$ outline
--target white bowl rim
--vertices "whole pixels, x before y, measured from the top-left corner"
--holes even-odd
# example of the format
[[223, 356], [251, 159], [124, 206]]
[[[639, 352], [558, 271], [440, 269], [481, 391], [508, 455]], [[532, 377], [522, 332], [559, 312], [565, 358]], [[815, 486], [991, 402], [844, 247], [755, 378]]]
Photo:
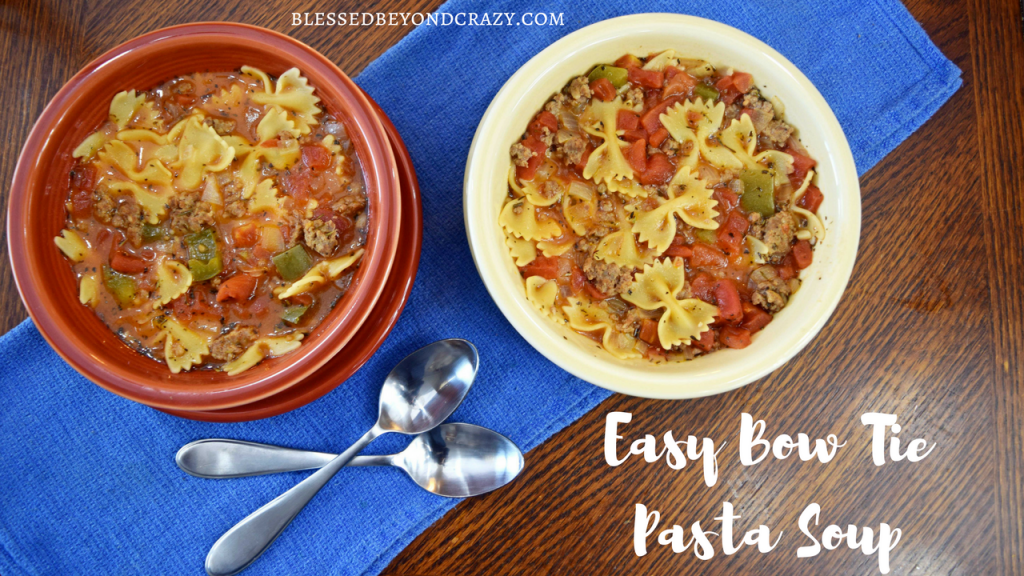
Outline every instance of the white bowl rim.
[[[509, 322], [537, 351], [571, 374], [603, 388], [628, 395], [661, 399], [678, 399], [702, 397], [736, 389], [773, 372], [805, 347], [823, 327], [840, 301], [854, 266], [860, 233], [861, 215], [859, 183], [852, 152], [836, 116], [816, 88], [790, 61], [763, 42], [728, 25], [698, 17], [677, 14], [649, 13], [618, 17], [592, 24], [558, 40], [524, 64], [499, 90], [482, 117], [469, 151], [464, 181], [464, 215], [467, 234], [475, 265], [490, 295]], [[488, 212], [483, 191], [497, 175], [486, 169], [496, 156], [504, 155], [507, 172], [507, 148], [525, 128], [527, 117], [515, 135], [495, 128], [502, 120], [515, 115], [516, 107], [551, 68], [606, 43], [631, 39], [635, 45], [643, 44], [636, 39], [652, 32], [712, 38], [738, 43], [774, 73], [783, 75], [801, 95], [799, 102], [804, 113], [815, 117], [814, 131], [821, 134], [828, 153], [812, 152], [823, 171], [830, 170], [837, 213], [835, 223], [826, 227], [832, 241], [835, 259], [827, 269], [826, 292], [801, 305], [815, 312], [798, 320], [798, 329], [787, 330], [763, 344], [753, 360], [744, 357], [755, 345], [742, 350], [720, 350], [706, 359], [728, 354], [734, 361], [714, 369], [688, 370], [706, 358], [689, 362], [654, 365], [641, 361], [618, 361], [606, 352], [590, 353], [558, 331], [559, 327], [532, 307], [525, 298], [521, 278], [509, 283], [510, 256], [503, 242], [495, 241], [495, 229], [503, 237], [495, 214]], [[810, 271], [816, 274], [820, 247], [815, 252], [815, 263], [801, 274], [802, 280]], [[760, 70], [744, 68], [758, 79]], [[767, 336], [764, 332], [755, 337], [755, 343]], [[532, 118], [540, 106], [527, 111]], [[792, 298], [796, 299], [804, 292], [802, 288]]]

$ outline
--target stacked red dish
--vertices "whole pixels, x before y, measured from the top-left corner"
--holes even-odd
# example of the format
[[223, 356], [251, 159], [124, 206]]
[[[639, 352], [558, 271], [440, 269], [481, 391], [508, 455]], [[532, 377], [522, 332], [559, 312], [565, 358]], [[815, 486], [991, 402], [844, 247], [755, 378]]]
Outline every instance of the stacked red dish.
[[[87, 378], [113, 393], [185, 418], [214, 421], [242, 421], [268, 417], [297, 408], [327, 393], [354, 373], [377, 350], [397, 320], [408, 297], [417, 269], [421, 239], [421, 206], [413, 165], [399, 135], [379, 107], [330, 61], [306, 45], [272, 31], [238, 24], [206, 23], [172, 27], [141, 36], [106, 53], [77, 74], [50, 102], [28, 138], [14, 175], [8, 217], [8, 237], [14, 275], [24, 303], [40, 332], [60, 355]], [[280, 355], [264, 350], [268, 357], [248, 369], [232, 374], [222, 369], [169, 370], [169, 364], [139, 353], [118, 336], [93, 309], [81, 302], [80, 279], [53, 241], [68, 226], [69, 176], [78, 160], [70, 153], [106, 120], [113, 96], [125, 90], [149, 90], [173, 78], [209, 71], [235, 71], [247, 66], [258, 67], [273, 79], [295, 67], [314, 89], [321, 108], [342, 123], [361, 170], [367, 207], [363, 216], [365, 239], [358, 265], [336, 304], [302, 335], [301, 346]], [[176, 144], [186, 155], [192, 152], [183, 144]], [[151, 314], [167, 314], [158, 305]]]

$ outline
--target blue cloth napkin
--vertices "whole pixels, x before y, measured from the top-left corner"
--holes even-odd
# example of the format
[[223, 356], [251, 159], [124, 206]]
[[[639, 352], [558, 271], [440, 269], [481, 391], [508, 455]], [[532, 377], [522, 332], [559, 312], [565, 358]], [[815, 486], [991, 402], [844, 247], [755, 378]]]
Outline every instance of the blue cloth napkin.
[[[469, 0], [451, 0], [441, 12], [542, 12], [563, 14], [564, 26], [498, 27], [421, 26], [367, 68], [357, 80], [386, 110], [409, 146], [423, 190], [425, 235], [419, 277], [404, 315], [379, 353], [355, 376], [326, 397], [292, 413], [248, 424], [208, 424], [179, 419], [122, 399], [84, 380], [53, 353], [30, 322], [0, 337], [0, 573], [6, 576], [88, 574], [200, 575], [207, 548], [230, 526], [304, 477], [302, 473], [223, 481], [195, 479], [177, 470], [172, 458], [180, 445], [203, 437], [230, 437], [326, 451], [341, 451], [374, 423], [379, 386], [389, 369], [410, 351], [443, 337], [466, 337], [478, 346], [482, 361], [477, 383], [453, 419], [493, 427], [529, 450], [598, 404], [608, 393], [565, 374], [534, 351], [512, 329], [489, 298], [473, 266], [465, 237], [461, 200], [464, 163], [476, 125], [495, 92], [520, 65], [561, 36], [596, 21], [629, 13], [636, 3], [608, 0], [504, 1], [485, 6]], [[689, 2], [650, 0], [644, 10], [670, 12], [682, 10], [741, 28], [773, 46], [800, 67], [827, 98], [847, 133], [860, 171], [866, 171], [918, 127], [960, 86], [959, 70], [940, 53], [901, 4], [893, 0], [817, 2], [813, 0], [693, 0]], [[376, 575], [411, 540], [458, 502], [424, 493], [395, 469], [350, 469], [331, 482], [248, 574]], [[387, 435], [370, 447], [376, 453], [400, 450], [405, 441]]]

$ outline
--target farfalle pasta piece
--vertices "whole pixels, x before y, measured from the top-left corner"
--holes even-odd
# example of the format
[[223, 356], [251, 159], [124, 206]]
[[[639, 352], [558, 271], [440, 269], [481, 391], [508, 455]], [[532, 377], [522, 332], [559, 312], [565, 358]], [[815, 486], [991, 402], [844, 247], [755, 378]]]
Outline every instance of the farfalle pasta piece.
[[159, 316], [152, 321], [161, 330], [153, 342], [164, 341], [164, 352], [165, 360], [172, 373], [176, 374], [184, 370], [189, 370], [195, 365], [202, 364], [202, 358], [209, 354], [209, 347], [210, 337], [188, 328], [167, 316]]
[[539, 219], [536, 206], [522, 198], [507, 202], [500, 213], [499, 224], [509, 233], [519, 238], [527, 240], [541, 240], [553, 238], [562, 235], [562, 230], [558, 223], [549, 219]]
[[525, 282], [527, 300], [537, 309], [543, 313], [550, 314], [554, 311], [554, 304], [558, 294], [558, 286], [557, 282], [538, 276], [530, 276]]
[[260, 160], [267, 160], [274, 168], [280, 171], [286, 170], [300, 158], [301, 154], [300, 146], [296, 140], [289, 140], [281, 146], [250, 146], [245, 154], [245, 159], [238, 171], [239, 177], [242, 184], [242, 198], [249, 199], [255, 191], [262, 178], [260, 166]]
[[589, 226], [592, 222], [597, 210], [597, 196], [591, 187], [582, 183], [574, 182], [562, 197], [562, 209], [563, 215], [573, 232], [581, 236], [586, 235]]
[[796, 234], [796, 237], [801, 240], [807, 240], [814, 238], [816, 242], [822, 242], [825, 237], [825, 228], [819, 217], [813, 213], [797, 206], [797, 203], [810, 186], [814, 174], [814, 170], [809, 170], [802, 184], [793, 194], [790, 201], [790, 209], [797, 218], [798, 222], [807, 221], [807, 226], [799, 229]]
[[722, 101], [715, 105], [698, 98], [694, 100], [676, 104], [661, 114], [659, 118], [671, 137], [682, 144], [691, 143], [690, 152], [679, 161], [679, 166], [687, 166], [695, 169], [699, 158], [698, 153], [708, 162], [719, 167], [729, 169], [737, 169], [743, 166], [742, 162], [727, 148], [713, 144], [709, 141], [710, 137], [720, 130], [724, 117], [725, 105]]
[[177, 261], [170, 259], [166, 259], [157, 264], [157, 284], [156, 289], [157, 297], [154, 303], [158, 306], [163, 306], [187, 292], [192, 283], [193, 277], [188, 267]]
[[257, 134], [261, 142], [276, 138], [280, 133], [285, 132], [297, 139], [300, 135], [300, 131], [295, 127], [295, 122], [289, 119], [287, 114], [282, 108], [272, 105], [257, 126]]
[[594, 259], [607, 261], [626, 268], [643, 268], [653, 255], [644, 254], [636, 242], [633, 231], [633, 223], [629, 221], [626, 211], [632, 211], [636, 208], [631, 206], [625, 210], [617, 209], [617, 216], [619, 223], [619, 229], [603, 237], [594, 252]]
[[164, 121], [160, 114], [156, 109], [153, 101], [145, 101], [137, 111], [133, 119], [127, 125], [136, 129], [144, 129], [160, 131], [164, 130]]
[[634, 359], [642, 356], [636, 350], [636, 340], [630, 335], [619, 332], [614, 327], [614, 323], [607, 311], [597, 305], [585, 303], [576, 299], [569, 299], [569, 305], [562, 308], [569, 325], [574, 330], [585, 332], [593, 332], [600, 331], [602, 335], [602, 345], [604, 349], [617, 358], [624, 360]]
[[739, 120], [733, 120], [729, 127], [721, 131], [719, 138], [721, 144], [733, 151], [737, 159], [742, 163], [742, 167], [751, 170], [770, 170], [777, 186], [788, 181], [788, 174], [793, 171], [793, 157], [781, 151], [770, 149], [755, 155], [757, 143], [757, 134], [750, 116], [744, 112]]
[[180, 181], [185, 189], [193, 190], [199, 187], [206, 173], [222, 171], [229, 166], [234, 158], [234, 150], [212, 127], [205, 124], [199, 115], [193, 115], [188, 118], [182, 132], [178, 147], [179, 160], [174, 166], [180, 169]]
[[714, 219], [719, 213], [713, 209], [718, 203], [713, 198], [713, 190], [706, 187], [706, 183], [700, 179], [698, 173], [685, 166], [679, 169], [668, 187], [669, 198], [651, 211], [639, 213], [631, 230], [638, 234], [640, 241], [646, 242], [659, 256], [667, 250], [676, 234], [676, 214], [688, 224], [697, 228], [713, 230], [718, 228], [718, 224]]
[[617, 131], [617, 115], [619, 110], [629, 109], [623, 103], [618, 97], [607, 103], [594, 98], [580, 120], [593, 124], [600, 123], [600, 131], [590, 126], [584, 126], [584, 130], [594, 136], [601, 138], [603, 142], [592, 152], [583, 171], [583, 177], [598, 182], [604, 182], [610, 191], [623, 193], [633, 196], [645, 196], [647, 191], [633, 183], [634, 171], [624, 155], [623, 150], [629, 144], [619, 138]]
[[161, 216], [166, 213], [167, 205], [170, 200], [172, 193], [170, 188], [160, 191], [154, 191], [151, 186], [143, 186], [137, 183], [129, 181], [109, 181], [104, 184], [108, 190], [115, 192], [130, 192], [143, 209], [148, 223], [153, 224], [158, 224]]
[[507, 234], [505, 242], [515, 263], [519, 267], [526, 266], [535, 260], [537, 255], [535, 243]]
[[644, 64], [643, 69], [646, 70], [662, 71], [668, 66], [679, 67], [679, 58], [675, 51], [671, 49], [668, 49], [652, 57]]
[[119, 92], [112, 98], [109, 109], [109, 117], [118, 127], [118, 129], [124, 129], [142, 106], [145, 101], [145, 94], [136, 94], [135, 90]]
[[562, 199], [562, 192], [546, 196], [542, 194], [535, 183], [531, 181], [527, 181], [520, 185], [517, 180], [515, 166], [511, 166], [509, 172], [509, 176], [508, 180], [510, 187], [517, 196], [525, 197], [528, 201], [536, 206], [549, 206]]
[[86, 243], [76, 231], [69, 229], [65, 229], [60, 232], [61, 235], [54, 238], [54, 242], [61, 251], [73, 262], [80, 262], [85, 259], [89, 252], [89, 249]]
[[236, 375], [254, 366], [267, 357], [274, 357], [282, 355], [300, 347], [304, 334], [296, 332], [285, 336], [260, 338], [255, 342], [242, 354], [237, 358], [223, 365], [220, 369], [230, 376]]
[[668, 350], [677, 345], [689, 345], [692, 339], [698, 339], [700, 334], [708, 329], [718, 312], [717, 307], [695, 298], [680, 300], [676, 297], [685, 286], [685, 271], [682, 265], [678, 266], [666, 259], [644, 268], [643, 272], [637, 275], [629, 290], [621, 295], [623, 299], [645, 310], [664, 309], [658, 325], [658, 336], [662, 348]]
[[101, 130], [92, 134], [79, 144], [72, 153], [73, 158], [86, 159], [91, 157], [99, 151], [109, 140], [109, 136]]
[[266, 74], [250, 67], [244, 67], [243, 72], [255, 74], [262, 79], [265, 87], [264, 92], [257, 92], [251, 95], [252, 100], [260, 104], [277, 106], [287, 111], [290, 117], [301, 134], [308, 134], [311, 130], [310, 126], [319, 124], [316, 115], [321, 112], [317, 105], [320, 99], [314, 95], [314, 89], [300, 73], [297, 67], [288, 70], [279, 77], [272, 92], [269, 87], [270, 81]]
[[172, 173], [157, 159], [150, 159], [140, 171], [137, 167], [140, 163], [139, 157], [131, 147], [119, 140], [112, 140], [99, 153], [99, 159], [116, 167], [123, 174], [136, 183], [149, 183], [167, 185], [172, 184]]
[[255, 188], [255, 192], [249, 201], [248, 210], [250, 214], [256, 214], [264, 211], [276, 214], [283, 214], [283, 208], [284, 198], [279, 196], [277, 190], [273, 185], [273, 181], [268, 179], [260, 182]]
[[569, 239], [558, 242], [547, 240], [538, 241], [536, 247], [542, 252], [545, 257], [552, 257], [559, 256], [566, 253], [573, 247], [574, 242], [571, 236]]
[[218, 110], [239, 109], [243, 104], [245, 92], [239, 84], [232, 84], [229, 88], [223, 89], [213, 94], [202, 108], [213, 114]]
[[744, 239], [747, 245], [750, 255], [752, 261], [757, 264], [766, 264], [769, 260], [771, 250], [765, 243], [753, 236], [747, 235]]
[[322, 261], [311, 269], [301, 278], [277, 293], [278, 298], [283, 300], [308, 291], [314, 287], [337, 278], [345, 270], [354, 264], [364, 254], [364, 249], [360, 249], [349, 255], [331, 260]]
[[87, 273], [82, 276], [80, 280], [80, 287], [79, 300], [81, 304], [95, 307], [99, 302], [99, 281], [96, 273]]

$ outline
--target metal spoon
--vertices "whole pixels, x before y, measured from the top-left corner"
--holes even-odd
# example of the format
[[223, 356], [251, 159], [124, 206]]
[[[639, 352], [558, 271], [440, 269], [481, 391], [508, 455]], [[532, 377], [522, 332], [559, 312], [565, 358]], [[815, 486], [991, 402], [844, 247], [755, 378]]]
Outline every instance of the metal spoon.
[[464, 398], [475, 377], [479, 359], [475, 346], [464, 340], [452, 339], [435, 342], [409, 355], [394, 368], [385, 380], [380, 396], [378, 422], [348, 449], [294, 487], [254, 512], [223, 534], [211, 548], [206, 559], [205, 568], [209, 576], [230, 576], [243, 570], [264, 552], [322, 487], [363, 448], [379, 435], [390, 432], [414, 435], [429, 431], [447, 419]]
[[[479, 495], [499, 488], [511, 482], [523, 469], [524, 459], [521, 451], [510, 439], [490, 429], [465, 423], [448, 423], [415, 437], [408, 447], [399, 454], [374, 456], [355, 456], [347, 466], [395, 466], [405, 471], [415, 483], [429, 492], [448, 497], [467, 497]], [[176, 462], [182, 470], [194, 476], [206, 478], [231, 478], [321, 468], [336, 457], [332, 454], [292, 449], [272, 445], [225, 439], [204, 439], [185, 445], [176, 455]]]

